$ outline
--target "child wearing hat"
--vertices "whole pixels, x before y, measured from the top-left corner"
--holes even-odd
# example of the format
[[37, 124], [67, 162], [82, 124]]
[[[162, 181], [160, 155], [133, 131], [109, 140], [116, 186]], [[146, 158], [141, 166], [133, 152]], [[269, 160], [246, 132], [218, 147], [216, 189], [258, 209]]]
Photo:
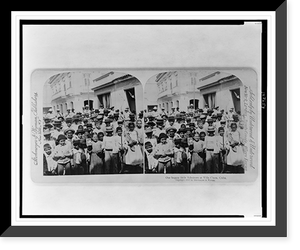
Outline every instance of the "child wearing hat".
[[82, 127], [79, 127], [75, 133], [76, 137], [74, 138], [79, 140], [83, 139], [85, 131], [84, 131]]
[[67, 128], [64, 132], [67, 139], [66, 138], [66, 143], [69, 143], [72, 149], [73, 147], [73, 138], [74, 140], [73, 136], [75, 132], [75, 130], [70, 128], [68, 130]]
[[156, 118], [156, 128], [153, 129], [153, 135], [157, 138], [158, 144], [159, 142], [159, 137], [161, 133], [165, 133], [166, 135], [166, 132], [164, 128], [164, 123], [163, 119], [158, 118], [157, 120]]
[[215, 129], [213, 126], [209, 126], [207, 130], [207, 135], [205, 138], [204, 146], [206, 155], [206, 172], [209, 173], [217, 173], [219, 172], [218, 159], [219, 149], [220, 151], [219, 146], [217, 142], [217, 139], [215, 135]]
[[201, 132], [206, 132], [204, 128], [204, 125], [202, 121], [201, 120], [197, 122], [197, 128], [195, 129], [195, 133], [198, 133], [200, 135]]
[[214, 127], [215, 131], [216, 129], [216, 127], [214, 123], [212, 118], [208, 118], [207, 117], [206, 122], [204, 125], [204, 129], [207, 134], [208, 131], [208, 127]]
[[103, 132], [102, 127], [103, 127], [102, 124], [102, 118], [101, 120], [97, 119], [94, 124], [95, 125], [95, 129], [94, 127], [93, 132], [98, 134], [99, 132]]
[[171, 143], [173, 147], [175, 146], [174, 141], [176, 138], [180, 138], [178, 134], [175, 132], [177, 132], [176, 128], [172, 127], [170, 127], [166, 129], [166, 132], [168, 136], [168, 140], [167, 138], [168, 143]]
[[161, 133], [159, 137], [160, 142], [157, 145], [154, 151], [154, 156], [158, 161], [158, 173], [171, 173], [172, 171], [172, 158], [174, 155], [174, 153], [172, 145], [169, 143], [167, 143], [167, 139], [168, 137], [165, 133]]
[[73, 128], [74, 130], [79, 128], [78, 127], [80, 124], [81, 126], [81, 120], [79, 115], [74, 115], [73, 118], [73, 123], [74, 121]]
[[102, 142], [103, 144], [104, 137], [104, 135], [105, 137], [104, 132], [100, 131], [98, 134], [98, 140]]
[[114, 129], [111, 123], [112, 123], [112, 119], [109, 118], [105, 118], [104, 120], [105, 126], [103, 127], [103, 131], [106, 135], [106, 129], [108, 128], [112, 128], [114, 131]]
[[[66, 137], [66, 141], [65, 143], [69, 145], [72, 150], [73, 148], [73, 140], [75, 139], [73, 135], [74, 135], [75, 131], [73, 129], [69, 128], [64, 131]], [[71, 158], [70, 161], [71, 166], [71, 170], [72, 170], [73, 164], [73, 158]]]
[[157, 171], [158, 161], [154, 156], [154, 152], [152, 143], [149, 141], [145, 142], [144, 160], [145, 172], [146, 173], [156, 173]]
[[67, 117], [65, 121], [66, 123], [66, 124], [64, 128], [63, 127], [63, 132], [64, 132], [68, 129], [74, 129], [72, 130], [78, 129], [74, 127], [72, 118], [68, 117], [68, 119]]
[[51, 136], [55, 139], [53, 140], [57, 140], [59, 135], [64, 134], [62, 130], [62, 123], [58, 120], [54, 120], [53, 127], [54, 125], [54, 129]]
[[55, 146], [56, 146], [55, 141], [51, 136], [51, 132], [47, 129], [45, 130], [44, 131], [44, 143], [48, 143], [51, 147], [52, 150], [54, 150]]
[[153, 130], [151, 129], [152, 128], [147, 126], [145, 129], [145, 139], [144, 137], [145, 143], [147, 142], [151, 142], [152, 147], [155, 148], [157, 144], [157, 140], [156, 137], [153, 136]]
[[70, 175], [71, 173], [71, 164], [72, 152], [71, 147], [70, 145], [66, 143], [66, 139], [67, 139], [65, 135], [59, 135], [57, 140], [58, 142], [58, 144], [55, 148], [53, 158], [56, 162], [57, 160], [57, 171], [58, 175]]
[[49, 143], [45, 143], [44, 145], [43, 162], [44, 172], [43, 170], [44, 175], [56, 175], [57, 163], [54, 159], [53, 161], [53, 149]]
[[103, 164], [103, 142], [99, 141], [98, 136], [95, 132], [92, 136], [91, 140], [87, 140], [87, 152], [88, 152], [90, 157], [89, 170], [89, 174], [102, 174], [104, 173]]
[[228, 136], [229, 152], [227, 156], [227, 167], [226, 172], [237, 173], [244, 173], [244, 167], [243, 169], [244, 163], [244, 156], [242, 147], [243, 145], [243, 141], [241, 137], [240, 133], [237, 129], [237, 124], [233, 122], [230, 126], [230, 131], [228, 132]]
[[175, 120], [177, 121], [175, 121], [173, 126], [178, 130], [181, 126], [181, 124], [184, 124], [184, 120], [183, 120], [181, 115], [179, 112], [177, 115], [176, 113]]
[[218, 130], [217, 140], [218, 146], [220, 150], [219, 151], [219, 164], [220, 170], [219, 168], [220, 173], [222, 173], [224, 172], [227, 160], [227, 155], [229, 148], [227, 137], [225, 134], [225, 131], [223, 127], [219, 127]]
[[104, 173], [107, 174], [114, 174], [118, 173], [117, 159], [118, 147], [116, 139], [113, 135], [113, 128], [111, 127], [106, 127], [106, 135], [103, 139], [103, 145], [102, 145], [104, 152]]
[[138, 137], [138, 141], [142, 151], [143, 151], [144, 137], [144, 129], [142, 128], [143, 122], [142, 124], [142, 120], [139, 119], [136, 121], [136, 125], [135, 130], [137, 131]]
[[[116, 129], [118, 126], [119, 113], [114, 112], [113, 114], [112, 123], [111, 123], [113, 128]], [[116, 132], [116, 131], [115, 129], [114, 132], [114, 136]]]
[[83, 119], [83, 125], [82, 123], [84, 129], [85, 127], [86, 129], [87, 122], [88, 124], [88, 120], [85, 116]]
[[219, 112], [216, 114], [217, 118], [215, 122], [217, 130], [218, 128], [219, 127], [221, 126], [220, 121], [222, 120], [222, 116], [223, 116], [221, 112]]
[[77, 139], [73, 141], [73, 147], [72, 151], [73, 157], [73, 165], [71, 170], [72, 174], [77, 175], [79, 175], [84, 174], [86, 165], [86, 156], [84, 150], [80, 144], [82, 142], [78, 139]]
[[65, 124], [65, 120], [63, 116], [64, 115], [61, 115], [57, 117], [57, 120], [61, 122], [62, 126], [66, 125]]
[[135, 120], [135, 114], [134, 113], [130, 113], [129, 116], [130, 122], [134, 122]]
[[127, 148], [125, 156], [126, 171], [130, 173], [142, 173], [143, 171], [142, 167], [143, 161], [143, 156], [141, 148], [139, 145], [139, 137], [137, 132], [135, 129], [135, 124], [131, 121], [128, 125], [128, 132], [127, 130], [125, 134], [126, 148]]
[[104, 117], [103, 115], [99, 115], [98, 117], [98, 121], [100, 124], [100, 128], [103, 132], [105, 128], [106, 126], [107, 125], [103, 122], [104, 120], [103, 116]]
[[246, 143], [246, 135], [245, 130], [244, 128], [245, 124], [244, 120], [242, 120], [240, 119], [238, 123], [238, 127], [237, 130], [239, 131], [240, 135], [241, 144], [244, 155], [245, 154], [247, 149], [245, 145]]
[[173, 172], [176, 173], [184, 173], [188, 172], [187, 169], [188, 164], [187, 159], [187, 155], [184, 146], [182, 142], [182, 139], [178, 138], [177, 137], [174, 141], [174, 149], [173, 147], [174, 155], [173, 161], [174, 167]]
[[205, 163], [203, 158], [204, 145], [204, 141], [200, 140], [200, 134], [196, 133], [195, 134], [192, 142], [189, 146], [189, 151], [191, 155], [190, 173], [205, 173]]
[[117, 173], [122, 173], [124, 169], [124, 162], [125, 144], [125, 138], [124, 136], [122, 127], [118, 126], [116, 129], [115, 139], [116, 143], [116, 148], [115, 146], [114, 153], [116, 154], [117, 168]]
[[227, 138], [228, 128], [226, 125], [226, 121], [227, 120], [223, 119], [221, 121], [220, 119], [220, 124], [217, 128], [218, 130], [221, 126], [224, 130], [224, 133]]
[[149, 121], [144, 125], [152, 129], [153, 131], [155, 129], [156, 123], [153, 121]]
[[167, 119], [167, 123], [166, 121], [165, 127], [166, 129], [170, 127], [173, 127], [175, 122], [175, 117], [173, 116], [169, 116]]
[[179, 136], [179, 137], [181, 140], [182, 141], [186, 142], [186, 128], [180, 128], [177, 132], [177, 133]]
[[89, 168], [90, 158], [90, 154], [88, 152], [87, 147], [87, 143], [85, 138], [83, 138], [78, 141], [80, 141], [79, 146], [79, 148], [83, 150], [84, 156], [82, 158], [82, 162], [81, 164], [84, 170], [83, 169], [83, 174], [89, 174]]
[[186, 127], [186, 137], [188, 141], [189, 142], [193, 140], [193, 133], [194, 135], [192, 128], [190, 127]]

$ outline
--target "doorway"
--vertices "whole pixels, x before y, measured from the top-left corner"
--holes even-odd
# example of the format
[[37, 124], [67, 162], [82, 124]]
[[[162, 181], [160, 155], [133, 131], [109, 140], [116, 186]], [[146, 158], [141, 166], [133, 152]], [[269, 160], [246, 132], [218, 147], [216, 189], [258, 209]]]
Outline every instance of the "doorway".
[[89, 110], [93, 110], [93, 100], [85, 100], [84, 103], [84, 108], [87, 104], [89, 106]]
[[240, 113], [241, 111], [240, 96], [240, 90], [239, 88], [237, 89], [231, 90], [232, 99], [235, 111], [235, 112]]
[[136, 107], [135, 92], [134, 88], [132, 88], [124, 90], [126, 94], [128, 105], [131, 112], [136, 112]]
[[194, 109], [198, 109], [199, 107], [199, 99], [190, 99], [189, 104], [189, 105], [193, 105], [194, 107]]

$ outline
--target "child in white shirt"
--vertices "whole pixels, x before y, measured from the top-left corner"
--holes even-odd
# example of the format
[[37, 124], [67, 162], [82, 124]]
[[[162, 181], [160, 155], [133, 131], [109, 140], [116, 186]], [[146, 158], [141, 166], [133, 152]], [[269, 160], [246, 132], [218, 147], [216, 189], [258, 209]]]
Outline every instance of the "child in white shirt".
[[217, 142], [217, 139], [215, 135], [215, 129], [212, 125], [207, 128], [207, 133], [209, 134], [205, 137], [205, 141], [204, 145], [206, 156], [206, 167], [207, 173], [218, 173], [219, 171], [218, 157], [219, 151], [219, 146]]
[[105, 173], [108, 174], [114, 174], [118, 173], [117, 161], [117, 157], [118, 147], [116, 139], [113, 135], [113, 128], [111, 127], [106, 127], [106, 135], [103, 139], [103, 147], [105, 156], [104, 157], [104, 161]]
[[63, 135], [59, 135], [58, 138], [58, 142], [59, 144], [55, 147], [53, 159], [56, 161], [57, 161], [57, 169], [58, 175], [67, 175], [71, 174], [71, 165], [70, 160], [72, 157], [72, 152], [71, 148], [69, 144], [66, 144], [66, 140], [67, 138]]

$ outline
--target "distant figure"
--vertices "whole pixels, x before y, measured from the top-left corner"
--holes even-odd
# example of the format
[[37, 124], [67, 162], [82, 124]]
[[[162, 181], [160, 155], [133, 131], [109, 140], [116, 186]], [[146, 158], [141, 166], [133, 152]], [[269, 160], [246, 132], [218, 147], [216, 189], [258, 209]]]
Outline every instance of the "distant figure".
[[153, 109], [153, 111], [151, 113], [152, 116], [156, 118], [159, 114], [158, 114], [156, 105]]
[[51, 119], [51, 120], [55, 118], [56, 116], [52, 113], [52, 109], [51, 107], [48, 111], [48, 112], [45, 117], [46, 118]]

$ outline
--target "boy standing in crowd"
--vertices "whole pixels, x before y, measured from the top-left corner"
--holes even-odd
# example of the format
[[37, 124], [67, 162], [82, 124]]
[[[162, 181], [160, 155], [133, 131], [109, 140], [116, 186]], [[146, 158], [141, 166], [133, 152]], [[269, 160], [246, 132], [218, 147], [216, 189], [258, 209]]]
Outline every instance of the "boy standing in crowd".
[[142, 120], [138, 119], [136, 122], [136, 126], [135, 130], [137, 131], [138, 137], [138, 141], [142, 151], [143, 151], [144, 137], [144, 129], [142, 127]]
[[159, 137], [161, 133], [166, 133], [166, 131], [164, 129], [163, 119], [159, 118], [157, 118], [156, 121], [156, 127], [157, 128], [153, 129], [153, 134], [157, 139], [159, 143]]
[[192, 142], [189, 146], [190, 156], [191, 157], [190, 162], [191, 162], [190, 167], [190, 173], [205, 173], [205, 164], [203, 150], [204, 152], [204, 141], [200, 140], [200, 134], [196, 133], [194, 136], [194, 140]]
[[122, 172], [124, 168], [124, 162], [125, 144], [125, 138], [123, 132], [122, 127], [117, 127], [116, 130], [115, 140], [116, 146], [113, 153], [116, 154], [117, 168], [117, 173], [122, 173]]
[[182, 140], [179, 138], [175, 139], [174, 140], [174, 149], [173, 147], [174, 155], [174, 162], [173, 160], [174, 167], [172, 172], [175, 173], [187, 173], [188, 167], [187, 169], [188, 164], [187, 159], [187, 155], [183, 146]]
[[223, 127], [219, 127], [218, 132], [217, 138], [217, 142], [219, 149], [219, 161], [218, 159], [220, 169], [219, 170], [220, 173], [223, 173], [225, 169], [225, 165], [227, 161], [227, 154], [229, 147], [228, 149], [228, 144], [227, 139], [225, 135], [225, 131]]
[[149, 141], [150, 142], [151, 142], [152, 147], [155, 148], [157, 144], [157, 140], [156, 137], [153, 136], [153, 130], [149, 127], [147, 126], [145, 129], [145, 143]]
[[219, 169], [218, 168], [218, 157], [219, 149], [215, 135], [215, 129], [213, 126], [209, 126], [207, 130], [208, 135], [206, 136], [204, 146], [206, 154], [206, 161], [207, 173], [218, 173]]
[[144, 159], [145, 173], [156, 173], [157, 171], [158, 161], [154, 156], [153, 146], [151, 142], [150, 141], [146, 141], [148, 142], [145, 142], [145, 148]]
[[56, 173], [57, 167], [57, 163], [53, 158], [53, 149], [48, 142], [44, 144], [43, 162], [44, 171], [44, 175], [55, 175]]
[[58, 144], [55, 148], [53, 158], [56, 162], [57, 160], [57, 171], [58, 175], [70, 175], [71, 173], [71, 163], [72, 153], [71, 146], [68, 144], [66, 144], [66, 140], [67, 138], [63, 135], [59, 135], [57, 140], [58, 142]]
[[173, 149], [171, 144], [166, 142], [168, 137], [165, 133], [161, 133], [159, 137], [160, 144], [159, 142], [156, 147], [154, 152], [154, 156], [158, 161], [158, 173], [171, 173], [172, 171], [172, 164], [171, 157], [175, 156], [174, 155]]
[[85, 167], [86, 163], [86, 156], [83, 149], [80, 146], [80, 139], [79, 141], [78, 139], [73, 141], [73, 150], [72, 148], [73, 159], [72, 174], [77, 175], [84, 174]]
[[104, 160], [105, 172], [105, 174], [114, 174], [118, 173], [117, 158], [117, 153], [119, 150], [117, 142], [114, 136], [113, 135], [113, 128], [111, 127], [106, 127], [106, 135], [103, 139]]
[[52, 137], [55, 139], [53, 140], [57, 140], [59, 135], [64, 134], [62, 130], [62, 126], [61, 121], [57, 120], [54, 120], [54, 124], [53, 122], [54, 127], [54, 131], [52, 133]]
[[51, 147], [51, 148], [53, 151], [56, 145], [55, 142], [55, 139], [54, 141], [52, 137], [51, 139], [51, 132], [49, 130], [45, 130], [47, 131], [44, 131], [44, 143], [48, 143]]

